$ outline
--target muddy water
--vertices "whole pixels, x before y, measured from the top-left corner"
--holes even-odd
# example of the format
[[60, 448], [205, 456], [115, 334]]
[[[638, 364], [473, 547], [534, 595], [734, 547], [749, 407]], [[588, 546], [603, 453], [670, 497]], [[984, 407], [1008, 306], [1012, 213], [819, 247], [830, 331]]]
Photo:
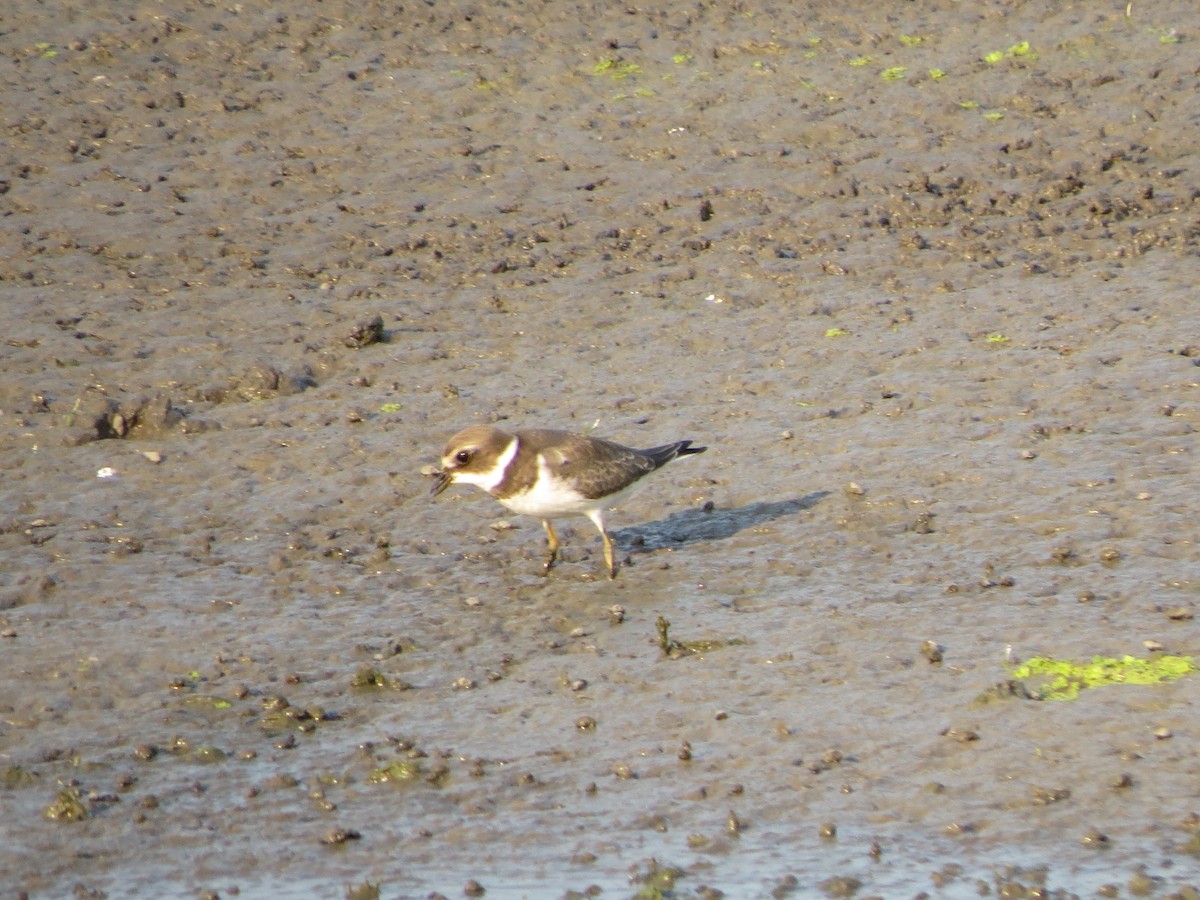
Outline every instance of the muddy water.
[[[87, 11], [18, 1], [4, 18], [0, 392], [0, 835], [4, 896], [341, 896], [348, 886], [380, 885], [380, 896], [555, 896], [673, 889], [678, 896], [1167, 895], [1200, 886], [1195, 749], [1198, 680], [1089, 690], [1069, 704], [1003, 697], [1012, 658], [1197, 654], [1196, 463], [1200, 167], [1194, 8], [1186, 2], [1057, 8], [1003, 3], [789, 7], [318, 4], [282, 10], [186, 3]], [[478, 421], [590, 430], [639, 447], [690, 437], [710, 451], [664, 469], [611, 519], [624, 567], [610, 583], [590, 524], [563, 527], [565, 563], [540, 579], [541, 528], [462, 488], [429, 502], [427, 470], [450, 433]], [[658, 619], [699, 653], [663, 654]]]

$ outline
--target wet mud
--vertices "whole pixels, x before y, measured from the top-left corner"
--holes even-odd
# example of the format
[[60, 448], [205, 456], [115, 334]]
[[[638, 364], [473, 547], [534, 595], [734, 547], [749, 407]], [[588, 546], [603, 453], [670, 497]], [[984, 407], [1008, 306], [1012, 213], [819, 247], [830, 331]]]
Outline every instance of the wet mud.
[[[2, 897], [613, 896], [1195, 896], [1200, 884], [1200, 791], [1194, 774], [1200, 678], [1084, 690], [1074, 701], [1038, 701], [1010, 675], [1020, 659], [1196, 655], [1197, 556], [1200, 210], [1199, 24], [1192, 3], [671, 4], [639, 6], [571, 3], [39, 4], [17, 0], [0, 26], [4, 140], [0, 146], [0, 858]], [[709, 451], [666, 468], [609, 519], [622, 568], [610, 583], [592, 526], [563, 522], [563, 562], [542, 579], [542, 528], [461, 487], [430, 501], [431, 469], [447, 437], [475, 422], [588, 431], [639, 447], [692, 438]]]

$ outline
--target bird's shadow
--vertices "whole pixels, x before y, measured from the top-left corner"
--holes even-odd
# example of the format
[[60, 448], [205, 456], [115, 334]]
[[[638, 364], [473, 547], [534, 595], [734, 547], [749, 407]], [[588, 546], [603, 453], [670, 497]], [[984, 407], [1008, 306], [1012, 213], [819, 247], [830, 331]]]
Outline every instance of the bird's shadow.
[[664, 519], [623, 528], [613, 534], [614, 540], [622, 549], [633, 552], [646, 552], [704, 541], [712, 541], [728, 538], [741, 531], [787, 515], [793, 515], [813, 507], [829, 495], [829, 491], [816, 491], [802, 497], [777, 501], [762, 501], [735, 508], [690, 509], [671, 514]]

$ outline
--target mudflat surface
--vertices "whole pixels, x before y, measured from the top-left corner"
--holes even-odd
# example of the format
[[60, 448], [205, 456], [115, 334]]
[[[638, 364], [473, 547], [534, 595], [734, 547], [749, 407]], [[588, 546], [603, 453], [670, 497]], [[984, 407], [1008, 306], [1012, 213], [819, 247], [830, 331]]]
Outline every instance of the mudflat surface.
[[[1039, 702], [1005, 689], [1013, 658], [1196, 654], [1200, 229], [1200, 28], [1194, 3], [647, 4], [559, 3], [64, 4], [12, 0], [0, 21], [0, 867], [2, 896], [227, 897], [387, 896], [627, 896], [646, 889], [683, 896], [1196, 896], [1200, 678], [1086, 690], [1073, 702]], [[541, 579], [542, 529], [466, 488], [429, 501], [430, 469], [449, 435], [475, 422], [587, 430], [638, 447], [689, 437], [710, 450], [667, 467], [610, 518], [624, 567], [609, 583], [591, 525], [564, 523], [565, 562]], [[658, 619], [689, 650], [663, 654]]]

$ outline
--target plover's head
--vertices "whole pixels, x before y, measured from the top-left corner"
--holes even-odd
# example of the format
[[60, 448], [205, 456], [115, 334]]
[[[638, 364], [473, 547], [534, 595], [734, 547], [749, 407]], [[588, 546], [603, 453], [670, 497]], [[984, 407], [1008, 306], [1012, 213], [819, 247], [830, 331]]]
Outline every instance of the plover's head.
[[440, 474], [430, 493], [435, 497], [451, 484], [457, 482], [476, 485], [489, 492], [499, 484], [515, 450], [514, 436], [499, 429], [487, 426], [473, 426], [461, 431], [449, 440], [442, 454]]

